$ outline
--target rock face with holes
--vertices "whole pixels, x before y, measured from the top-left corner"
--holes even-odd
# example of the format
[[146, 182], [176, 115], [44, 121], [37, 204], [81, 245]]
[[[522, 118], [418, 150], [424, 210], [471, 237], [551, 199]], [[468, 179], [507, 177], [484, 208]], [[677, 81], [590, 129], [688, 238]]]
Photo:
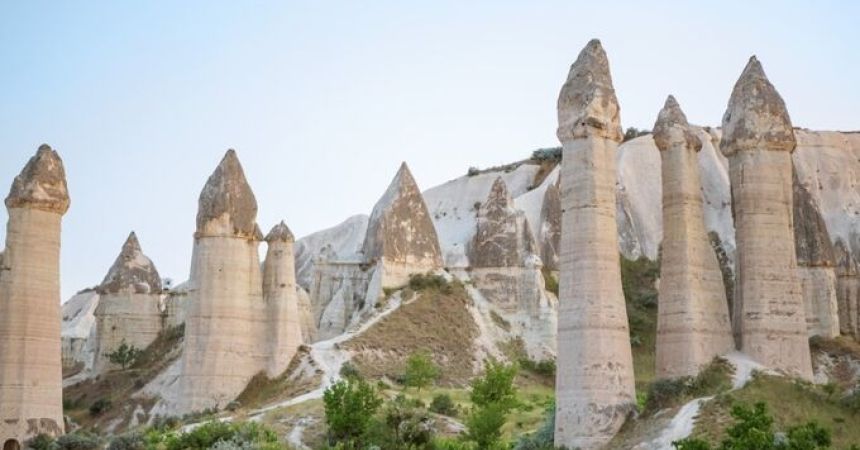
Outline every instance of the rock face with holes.
[[809, 380], [813, 377], [803, 297], [798, 277], [795, 244], [792, 228], [792, 153], [797, 145], [791, 122], [783, 100], [767, 78], [758, 60], [752, 57], [734, 87], [723, 121], [723, 134], [720, 146], [729, 163], [737, 247], [737, 293], [733, 310], [735, 331], [740, 337], [742, 351], [761, 364]]
[[437, 270], [442, 268], [442, 260], [438, 237], [423, 197], [407, 165], [403, 163], [386, 191], [374, 207], [369, 220], [367, 231], [362, 250], [367, 262], [371, 264], [377, 264], [377, 270], [381, 270], [380, 280], [382, 288], [397, 287], [404, 285], [408, 280], [410, 274]]
[[102, 282], [96, 290], [100, 297], [95, 313], [96, 323], [96, 345], [94, 369], [96, 373], [119, 367], [111, 363], [107, 355], [115, 351], [124, 343], [140, 350], [144, 349], [155, 340], [162, 328], [163, 323], [160, 305], [162, 290], [161, 280], [158, 271], [150, 259], [143, 254], [136, 235], [132, 231], [125, 242], [119, 255]]
[[262, 290], [262, 278], [258, 249], [262, 236], [256, 224], [257, 204], [235, 152], [229, 150], [207, 182], [200, 196], [188, 292], [184, 349], [181, 364], [179, 413], [188, 413], [218, 406], [224, 407], [239, 395], [254, 375], [265, 369], [268, 361], [267, 326]]
[[702, 144], [694, 131], [689, 127], [686, 117], [674, 97], [669, 96], [654, 126], [653, 137], [662, 157], [662, 196], [664, 237], [663, 241], [659, 293], [656, 353], [656, 377], [661, 378], [674, 378], [684, 376], [694, 376], [715, 357], [731, 351], [734, 347], [723, 280], [716, 254], [711, 246], [704, 223], [704, 210], [697, 158], [697, 152], [702, 149]]
[[271, 229], [265, 239], [268, 246], [263, 268], [263, 295], [266, 311], [266, 316], [270, 322], [268, 329], [269, 333], [267, 343], [270, 347], [266, 373], [271, 378], [277, 377], [285, 371], [300, 345], [305, 342], [302, 330], [302, 319], [296, 286], [293, 247], [295, 237], [283, 221]]
[[793, 220], [798, 272], [804, 302], [808, 336], [837, 337], [840, 333], [836, 284], [835, 257], [833, 246], [825, 223], [819, 209], [815, 203], [808, 188], [801, 184], [795, 171], [793, 178]]
[[622, 138], [618, 103], [612, 83], [607, 57], [599, 41], [593, 39], [581, 52], [571, 68], [558, 100], [558, 137], [563, 145], [561, 180], [562, 223], [556, 397], [555, 445], [587, 450], [603, 447], [617, 432], [636, 407], [632, 358], [626, 309], [621, 282], [616, 221], [616, 150]]
[[42, 145], [14, 181], [5, 202], [8, 212], [6, 245], [0, 265], [0, 443], [12, 445], [16, 442], [22, 448], [25, 441], [41, 433], [57, 436], [64, 433], [62, 399], [61, 333], [59, 256], [60, 252], [61, 220], [70, 204], [63, 163], [58, 154], [47, 145]]

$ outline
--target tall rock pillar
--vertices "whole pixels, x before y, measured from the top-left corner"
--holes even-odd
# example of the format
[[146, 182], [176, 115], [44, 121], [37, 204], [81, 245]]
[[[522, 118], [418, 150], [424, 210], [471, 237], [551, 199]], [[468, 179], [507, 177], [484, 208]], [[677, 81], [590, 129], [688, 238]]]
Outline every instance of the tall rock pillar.
[[807, 379], [813, 378], [803, 298], [797, 274], [797, 264], [792, 219], [792, 153], [796, 146], [794, 131], [783, 100], [767, 78], [758, 60], [752, 57], [735, 85], [722, 123], [723, 131], [720, 149], [728, 159], [737, 247], [737, 293], [733, 310], [735, 331], [739, 334], [742, 351], [765, 366]]
[[179, 412], [186, 413], [214, 407], [224, 407], [241, 393], [254, 375], [265, 369], [267, 357], [266, 328], [258, 247], [262, 237], [256, 224], [257, 204], [235, 152], [230, 149], [207, 182], [200, 196], [190, 278], [191, 289], [186, 320], [185, 340], [181, 366]]
[[47, 145], [42, 145], [14, 181], [5, 202], [9, 216], [7, 227], [6, 246], [0, 266], [0, 444], [5, 448], [22, 448], [25, 441], [41, 433], [57, 436], [64, 433], [62, 402], [60, 281], [59, 268], [61, 219], [70, 204], [63, 164], [58, 154]]
[[295, 238], [283, 220], [269, 232], [265, 239], [268, 245], [263, 271], [263, 294], [266, 310], [266, 315], [269, 321], [267, 343], [270, 348], [266, 374], [271, 378], [281, 375], [285, 371], [300, 345], [304, 343], [302, 332], [302, 323], [295, 277], [293, 245]]
[[662, 158], [662, 182], [663, 234], [656, 349], [656, 376], [661, 379], [695, 375], [716, 356], [727, 353], [734, 348], [724, 285], [717, 257], [710, 243], [704, 223], [704, 210], [697, 156], [702, 144], [688, 124], [685, 116], [673, 96], [669, 96], [654, 125], [653, 136]]
[[635, 409], [635, 388], [628, 322], [621, 282], [616, 219], [616, 149], [622, 138], [618, 105], [611, 79], [607, 57], [599, 41], [593, 40], [584, 48], [571, 68], [558, 100], [558, 136], [563, 145], [561, 179], [562, 225], [558, 330], [558, 365], [556, 391], [555, 445], [586, 450], [603, 447], [620, 428], [628, 415]]

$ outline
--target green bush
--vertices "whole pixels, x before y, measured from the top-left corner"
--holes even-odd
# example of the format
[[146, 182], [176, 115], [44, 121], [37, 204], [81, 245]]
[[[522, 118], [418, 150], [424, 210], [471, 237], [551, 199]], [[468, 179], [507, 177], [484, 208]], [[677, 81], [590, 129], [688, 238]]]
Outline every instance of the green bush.
[[342, 378], [347, 379], [359, 379], [363, 378], [358, 370], [353, 364], [349, 362], [345, 362], [341, 367], [339, 373]]
[[130, 432], [113, 438], [107, 447], [107, 450], [146, 450], [146, 442], [142, 433], [138, 432]]
[[554, 377], [556, 373], [556, 364], [555, 360], [547, 359], [539, 361], [535, 361], [527, 358], [523, 358], [519, 360], [519, 366], [523, 369], [541, 376], [548, 377]]
[[261, 424], [253, 422], [227, 422], [211, 421], [185, 433], [178, 433], [174, 431], [161, 432], [153, 429], [145, 437], [145, 448], [149, 448], [161, 450], [206, 450], [214, 448], [227, 449], [253, 449], [278, 450], [287, 448], [280, 443], [276, 434]]
[[325, 390], [323, 397], [326, 421], [329, 428], [329, 439], [330, 443], [341, 442], [348, 448], [362, 448], [367, 433], [373, 421], [374, 416], [382, 404], [382, 401], [373, 387], [362, 379], [349, 378], [336, 383]]
[[479, 449], [485, 449], [493, 447], [499, 444], [501, 440], [501, 428], [505, 424], [508, 408], [501, 404], [494, 403], [483, 406], [474, 408], [466, 421], [467, 435], [467, 439], [474, 442]]
[[438, 394], [433, 397], [430, 407], [430, 410], [435, 413], [451, 417], [456, 417], [458, 414], [458, 410], [456, 405], [449, 394]]
[[514, 447], [514, 450], [552, 450], [555, 448], [554, 443], [555, 417], [555, 405], [553, 401], [551, 404], [547, 406], [545, 418], [543, 423], [539, 429], [533, 433], [527, 435], [521, 436]]
[[50, 448], [53, 450], [96, 450], [102, 448], [102, 443], [98, 436], [85, 432], [76, 432], [58, 437]]
[[408, 288], [414, 291], [433, 290], [437, 290], [445, 294], [449, 294], [453, 292], [454, 285], [459, 282], [449, 283], [444, 276], [431, 273], [425, 274], [412, 274], [409, 279]]
[[35, 450], [49, 450], [53, 449], [54, 439], [52, 436], [42, 433], [40, 433], [31, 439], [25, 442], [25, 448]]
[[404, 376], [405, 385], [409, 387], [415, 387], [420, 392], [421, 389], [430, 385], [440, 376], [441, 372], [439, 368], [433, 361], [428, 353], [424, 352], [417, 352], [410, 355], [406, 362], [406, 368]]
[[495, 360], [487, 360], [485, 363], [485, 372], [483, 376], [473, 380], [471, 384], [471, 389], [470, 397], [473, 403], [480, 407], [492, 405], [500, 405], [504, 407], [505, 413], [517, 405], [516, 394], [517, 390], [513, 382], [517, 374], [518, 369], [516, 365], [512, 364], [508, 365]]
[[432, 442], [434, 435], [433, 422], [424, 407], [408, 399], [401, 393], [393, 400], [387, 404], [384, 410], [383, 419], [386, 429], [385, 435], [373, 443], [387, 449], [397, 449], [412, 450], [428, 448]]
[[142, 354], [142, 350], [139, 349], [132, 345], [130, 345], [123, 339], [119, 347], [111, 353], [104, 353], [111, 363], [120, 365], [122, 370], [124, 370], [129, 366], [133, 364], [138, 357]]

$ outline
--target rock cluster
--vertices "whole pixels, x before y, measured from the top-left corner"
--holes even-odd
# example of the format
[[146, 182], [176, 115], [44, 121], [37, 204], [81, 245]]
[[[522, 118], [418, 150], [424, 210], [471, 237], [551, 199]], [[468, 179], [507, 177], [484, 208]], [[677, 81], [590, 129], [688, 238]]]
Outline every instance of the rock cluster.
[[5, 201], [9, 215], [6, 237], [6, 245], [0, 267], [0, 442], [14, 441], [22, 448], [25, 441], [41, 433], [56, 436], [64, 433], [62, 401], [61, 339], [59, 273], [61, 218], [70, 206], [63, 163], [58, 154], [47, 145], [42, 145], [14, 181]]
[[663, 227], [664, 231], [659, 292], [656, 357], [656, 377], [661, 378], [674, 378], [684, 376], [694, 376], [715, 357], [731, 351], [734, 347], [724, 285], [717, 257], [711, 246], [705, 227], [703, 202], [696, 154], [702, 147], [700, 140], [690, 128], [684, 115], [674, 97], [669, 96], [655, 123], [653, 131], [654, 141], [661, 152], [662, 164]]
[[143, 254], [135, 232], [131, 232], [122, 247], [121, 252], [103, 280], [96, 290], [100, 297], [95, 313], [97, 326], [94, 367], [97, 373], [113, 367], [108, 356], [124, 343], [140, 350], [144, 349], [156, 339], [163, 326], [161, 306], [162, 287], [159, 273], [150, 259]]
[[632, 356], [626, 309], [621, 283], [616, 222], [615, 171], [616, 150], [621, 138], [619, 108], [610, 76], [608, 60], [599, 41], [593, 40], [584, 48], [571, 68], [558, 100], [559, 138], [563, 145], [561, 181], [562, 224], [558, 329], [558, 357], [557, 364], [555, 445], [570, 448], [592, 449], [604, 446], [621, 427], [630, 413], [636, 409]]
[[729, 163], [737, 246], [737, 293], [733, 310], [735, 331], [739, 335], [742, 350], [759, 363], [807, 379], [813, 378], [803, 298], [797, 272], [795, 242], [792, 230], [792, 165], [791, 152], [795, 149], [796, 143], [790, 119], [782, 99], [767, 78], [758, 60], [752, 57], [735, 85], [723, 121], [723, 134], [720, 146]]

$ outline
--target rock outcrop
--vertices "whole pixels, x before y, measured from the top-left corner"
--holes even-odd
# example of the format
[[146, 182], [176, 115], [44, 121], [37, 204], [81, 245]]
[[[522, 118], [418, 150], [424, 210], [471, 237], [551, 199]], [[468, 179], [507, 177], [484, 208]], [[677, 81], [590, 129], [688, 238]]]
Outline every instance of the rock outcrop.
[[802, 292], [798, 278], [795, 244], [792, 228], [792, 153], [797, 146], [793, 128], [783, 100], [768, 80], [758, 60], [752, 57], [734, 87], [723, 121], [723, 134], [720, 146], [729, 163], [737, 246], [737, 293], [733, 310], [735, 331], [740, 338], [742, 351], [765, 366], [807, 379], [813, 378]]
[[381, 284], [382, 288], [402, 286], [407, 282], [410, 274], [426, 272], [441, 269], [442, 259], [438, 237], [423, 197], [407, 165], [403, 163], [381, 199], [376, 203], [371, 214], [366, 235], [362, 249], [367, 262], [379, 264], [377, 270], [381, 270]]
[[267, 343], [270, 347], [268, 364], [266, 370], [270, 379], [280, 375], [285, 371], [300, 345], [305, 342], [302, 331], [302, 320], [295, 277], [294, 256], [293, 250], [294, 236], [283, 221], [273, 227], [265, 238], [268, 248], [263, 267], [263, 298], [265, 302], [266, 316], [270, 322]]
[[599, 41], [593, 39], [582, 51], [571, 68], [558, 100], [558, 136], [563, 145], [561, 180], [562, 221], [556, 398], [555, 445], [588, 450], [602, 447], [613, 437], [636, 407], [632, 358], [626, 309], [621, 283], [616, 222], [615, 162], [617, 147], [622, 138], [618, 105], [611, 79], [607, 57]]
[[47, 145], [42, 145], [14, 181], [5, 202], [9, 214], [5, 247], [0, 273], [0, 442], [22, 449], [25, 441], [41, 433], [55, 436], [63, 434], [61, 332], [59, 259], [60, 255], [61, 221], [70, 204], [63, 164], [58, 154]]
[[858, 268], [860, 264], [851, 253], [846, 245], [841, 239], [837, 239], [834, 249], [835, 267], [837, 278], [837, 295], [840, 329], [841, 333], [860, 339], [860, 272]]
[[259, 372], [265, 370], [268, 360], [266, 341], [267, 331], [258, 248], [262, 237], [256, 224], [257, 203], [234, 151], [229, 150], [207, 182], [200, 196], [190, 276], [184, 347], [181, 364], [179, 413], [188, 413], [218, 406], [224, 407], [243, 391], [250, 379]]
[[542, 262], [546, 268], [553, 271], [557, 271], [559, 267], [559, 260], [561, 240], [561, 220], [562, 216], [560, 192], [557, 183], [551, 183], [545, 191], [540, 214], [540, 254]]
[[719, 264], [705, 228], [703, 202], [696, 154], [703, 145], [688, 125], [686, 117], [674, 97], [669, 96], [654, 125], [653, 136], [662, 158], [663, 238], [659, 293], [656, 353], [656, 377], [661, 378], [675, 378], [683, 376], [694, 376], [715, 357], [730, 352], [734, 347], [725, 290]]
[[542, 360], [556, 356], [556, 348], [553, 341], [556, 334], [556, 301], [547, 295], [541, 270], [542, 266], [536, 242], [524, 212], [517, 209], [503, 179], [499, 177], [494, 183], [486, 200], [479, 208], [475, 235], [468, 248], [468, 258], [472, 265], [468, 275], [482, 295], [494, 307], [494, 312], [510, 324], [507, 331], [522, 339], [526, 351], [532, 359]]
[[119, 255], [102, 282], [96, 290], [100, 297], [95, 313], [97, 332], [95, 359], [95, 369], [97, 373], [114, 368], [107, 355], [115, 351], [124, 343], [138, 349], [143, 350], [156, 339], [162, 328], [161, 300], [162, 288], [161, 279], [155, 265], [143, 253], [135, 233], [131, 232], [124, 244]]
[[795, 171], [793, 177], [793, 224], [799, 278], [804, 302], [808, 336], [836, 337], [840, 334], [836, 285], [835, 258], [833, 246], [823, 218], [808, 189], [800, 183]]

